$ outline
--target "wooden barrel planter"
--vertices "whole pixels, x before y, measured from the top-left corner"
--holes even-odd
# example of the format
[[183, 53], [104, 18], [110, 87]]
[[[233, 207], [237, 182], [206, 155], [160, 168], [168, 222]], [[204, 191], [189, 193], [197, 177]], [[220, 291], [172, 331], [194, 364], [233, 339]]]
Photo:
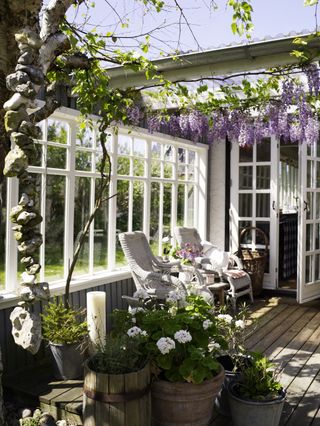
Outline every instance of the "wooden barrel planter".
[[108, 374], [98, 373], [90, 369], [89, 365], [89, 361], [85, 362], [84, 377], [83, 420], [83, 426], [151, 426], [151, 420], [150, 374], [150, 367], [148, 363], [143, 369], [136, 372], [124, 374]]
[[209, 425], [211, 420], [215, 399], [221, 388], [224, 379], [225, 371], [221, 365], [221, 370], [217, 376], [200, 384], [195, 384], [183, 382], [170, 382], [163, 380], [157, 380], [152, 383], [151, 392], [153, 426], [202, 426]]

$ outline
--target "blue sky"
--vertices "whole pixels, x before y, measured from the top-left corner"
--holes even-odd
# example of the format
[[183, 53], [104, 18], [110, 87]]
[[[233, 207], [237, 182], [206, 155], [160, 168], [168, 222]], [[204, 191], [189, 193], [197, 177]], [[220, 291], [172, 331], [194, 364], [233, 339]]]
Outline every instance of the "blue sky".
[[[254, 10], [253, 17], [254, 28], [252, 39], [262, 39], [268, 36], [273, 37], [282, 34], [287, 34], [293, 31], [298, 32], [305, 30], [313, 31], [316, 26], [315, 11], [313, 7], [303, 7], [303, 0], [252, 0]], [[197, 50], [197, 44], [187, 26], [183, 23], [179, 46], [177, 42], [179, 32], [177, 23], [179, 16], [176, 10], [172, 7], [160, 14], [154, 13], [143, 16], [143, 9], [142, 2], [131, 0], [117, 0], [112, 2], [114, 9], [118, 14], [129, 18], [129, 29], [135, 34], [147, 31], [160, 25], [167, 26], [153, 35], [156, 37], [152, 39], [152, 43], [167, 53], [172, 49], [178, 48], [183, 51]], [[225, 10], [225, 0], [215, 0], [220, 9], [210, 12], [208, 5], [211, 0], [180, 0], [180, 4], [184, 9], [186, 16], [199, 45], [205, 50], [216, 46], [242, 41], [239, 37], [232, 34], [230, 27], [231, 21], [231, 13]], [[118, 19], [108, 6], [105, 0], [96, 0], [96, 6], [91, 13], [90, 24], [95, 25], [100, 25], [103, 31], [114, 31], [121, 34], [129, 30], [123, 30], [116, 23]], [[81, 12], [76, 19], [79, 23]]]

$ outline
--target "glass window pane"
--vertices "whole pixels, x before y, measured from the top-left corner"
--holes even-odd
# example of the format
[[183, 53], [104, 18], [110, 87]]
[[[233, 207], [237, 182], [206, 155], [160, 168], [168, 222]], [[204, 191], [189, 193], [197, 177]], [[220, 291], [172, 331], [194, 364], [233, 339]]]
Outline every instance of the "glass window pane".
[[160, 189], [160, 183], [151, 183], [151, 187], [150, 214], [150, 242], [151, 248], [154, 254], [158, 255], [159, 239], [159, 211]]
[[154, 160], [152, 160], [151, 163], [151, 176], [154, 177], [160, 177], [161, 171], [161, 165], [160, 161]]
[[59, 120], [48, 119], [47, 141], [56, 142], [63, 144], [67, 144], [68, 140], [69, 129], [69, 125], [65, 122]]
[[270, 187], [270, 166], [257, 166], [256, 169], [256, 189], [269, 189]]
[[257, 149], [257, 162], [271, 161], [271, 142], [270, 138], [264, 138], [261, 143], [260, 143], [256, 145]]
[[316, 218], [320, 218], [320, 193], [316, 193]]
[[184, 225], [184, 221], [185, 201], [185, 194], [186, 186], [182, 184], [179, 184], [178, 186], [178, 190], [177, 209], [177, 226], [182, 226]]
[[259, 217], [270, 217], [270, 194], [256, 194], [256, 216]]
[[151, 154], [152, 158], [159, 158], [160, 160], [161, 154], [161, 146], [160, 144], [156, 142], [152, 142], [151, 149]]
[[181, 180], [185, 180], [186, 178], [186, 166], [184, 165], [178, 165], [178, 179]]
[[187, 178], [190, 181], [194, 181], [195, 179], [195, 171], [194, 166], [190, 166], [190, 164], [187, 168], [188, 173]]
[[[79, 243], [82, 233], [84, 227], [89, 217], [90, 213], [90, 178], [84, 177], [75, 177], [75, 198], [74, 221], [74, 248], [76, 248]], [[81, 275], [89, 273], [89, 234], [85, 237], [85, 241], [79, 255], [79, 257], [75, 267], [75, 275]]]
[[251, 217], [252, 215], [252, 194], [239, 194], [239, 216], [242, 217]]
[[196, 155], [195, 151], [188, 151], [188, 164], [190, 165], [194, 165], [195, 163], [195, 155]]
[[171, 219], [172, 191], [172, 185], [170, 184], [164, 184], [163, 209], [163, 234], [166, 235], [170, 234], [171, 230]]
[[47, 167], [65, 169], [66, 167], [66, 150], [57, 147], [49, 146], [47, 148]]
[[316, 223], [315, 226], [315, 250], [319, 250], [320, 248], [320, 224], [318, 223]]
[[[95, 171], [100, 173], [101, 163], [103, 157], [102, 156], [102, 152], [100, 151], [95, 153]], [[106, 158], [105, 169], [104, 167], [105, 174], [109, 174], [110, 164], [109, 160], [107, 159]], [[120, 163], [122, 161], [121, 159]], [[119, 158], [118, 161], [119, 163]]]
[[186, 161], [186, 150], [182, 148], [178, 148], [178, 162], [181, 163], [185, 163]]
[[312, 282], [313, 262], [312, 263], [313, 257], [314, 256], [306, 256], [305, 263], [305, 282], [308, 283]]
[[[256, 227], [262, 230], [266, 235], [269, 243], [270, 243], [270, 222], [262, 221], [257, 221], [256, 223]], [[265, 245], [265, 241], [263, 235], [260, 234], [262, 233], [257, 232], [256, 235], [256, 244], [259, 245]]]
[[118, 154], [124, 154], [129, 155], [131, 152], [131, 138], [127, 136], [123, 135], [119, 135], [118, 138]]
[[126, 157], [118, 157], [117, 165], [118, 165], [117, 171], [119, 175], [130, 175], [130, 159]]
[[320, 280], [320, 255], [318, 254], [316, 254], [315, 257], [315, 280], [318, 281]]
[[146, 141], [142, 139], [136, 138], [134, 138], [133, 145], [133, 155], [138, 156], [145, 157], [146, 145]]
[[171, 178], [172, 180], [173, 176], [173, 165], [169, 163], [164, 163], [164, 178]]
[[307, 204], [304, 205], [304, 209], [306, 209], [306, 218], [309, 219], [315, 219], [314, 214], [314, 207], [313, 203], [314, 197], [314, 193], [312, 192], [307, 192]]
[[310, 251], [314, 250], [313, 245], [313, 224], [307, 224], [306, 227], [306, 251]]
[[320, 161], [316, 161], [316, 188], [320, 188]]
[[145, 172], [145, 162], [144, 160], [134, 159], [133, 162], [133, 172], [134, 176], [144, 176]]
[[47, 176], [46, 189], [46, 221], [45, 225], [46, 229], [45, 238], [45, 279], [49, 281], [60, 279], [62, 279], [64, 275], [63, 266], [63, 259], [64, 247], [63, 243], [64, 239], [65, 197], [65, 178], [62, 176], [51, 176]]
[[[169, 145], [165, 145], [164, 148], [164, 160], [167, 161], [171, 161], [173, 160], [174, 148], [173, 146]], [[185, 158], [185, 153], [184, 155]], [[185, 152], [185, 150], [183, 151]]]
[[249, 146], [251, 147], [239, 147], [239, 161], [242, 162], [252, 162], [253, 160], [253, 147]]
[[5, 234], [6, 226], [6, 210], [7, 212], [6, 205], [7, 200], [6, 193], [6, 179], [0, 185], [0, 291], [4, 289], [5, 285], [5, 246], [6, 238]]
[[143, 221], [144, 199], [144, 186], [143, 182], [138, 181], [134, 181], [133, 184], [133, 200], [132, 223], [132, 230], [134, 231], [138, 230], [143, 231]]
[[312, 181], [313, 161], [311, 160], [307, 160], [307, 188], [312, 188]]
[[240, 166], [239, 169], [239, 189], [252, 189], [253, 181], [253, 167], [251, 166]]
[[[117, 185], [117, 212], [116, 214], [117, 218], [116, 233], [118, 234], [122, 232], [128, 232], [128, 217], [129, 195], [129, 182], [124, 180], [118, 180]], [[122, 265], [126, 263], [124, 257], [120, 244], [117, 238], [116, 257], [116, 265]]]
[[[94, 271], [98, 271], [107, 269], [108, 265], [107, 260], [108, 236], [108, 202], [104, 202], [100, 208], [97, 212], [94, 221], [94, 260], [93, 258], [94, 266]], [[96, 179], [95, 184], [96, 185], [95, 192], [96, 198], [98, 194], [98, 186], [100, 179]]]
[[91, 148], [93, 145], [93, 130], [88, 127], [82, 129], [78, 128], [78, 132], [76, 138], [76, 145], [79, 146]]
[[75, 160], [76, 170], [89, 171], [92, 169], [92, 154], [87, 152], [81, 151], [77, 151], [76, 154]]
[[188, 185], [187, 204], [187, 226], [188, 226], [192, 227], [194, 224], [194, 205], [195, 193], [194, 186], [192, 185]]

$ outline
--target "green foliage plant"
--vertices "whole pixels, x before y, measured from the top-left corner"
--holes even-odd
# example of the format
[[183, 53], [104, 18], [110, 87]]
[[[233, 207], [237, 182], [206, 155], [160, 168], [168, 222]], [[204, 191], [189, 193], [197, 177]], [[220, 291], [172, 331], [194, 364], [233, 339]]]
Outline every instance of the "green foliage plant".
[[154, 306], [150, 309], [143, 307], [133, 309], [129, 312], [119, 310], [114, 312], [113, 316], [115, 323], [115, 331], [121, 335], [127, 334], [133, 338], [145, 336], [140, 345], [140, 350], [151, 363], [152, 371], [160, 378], [173, 382], [186, 382], [198, 384], [217, 375], [221, 367], [216, 357], [220, 350], [228, 347], [212, 306], [201, 297], [196, 295], [190, 295], [185, 299], [178, 293], [171, 291], [165, 305]]
[[43, 338], [52, 343], [59, 344], [68, 344], [82, 342], [88, 333], [88, 329], [87, 322], [83, 320], [84, 314], [84, 309], [76, 309], [72, 307], [66, 307], [60, 298], [59, 302], [56, 298], [56, 300], [48, 303], [43, 314], [41, 315], [42, 319], [42, 330]]
[[106, 374], [124, 374], [137, 371], [144, 367], [147, 361], [145, 355], [140, 351], [140, 347], [143, 342], [144, 338], [143, 336], [131, 338], [127, 335], [120, 335], [110, 334], [106, 336], [105, 341], [99, 344], [96, 349], [96, 352], [89, 362], [89, 367], [96, 372]]
[[276, 372], [273, 365], [268, 358], [259, 353], [252, 353], [251, 358], [251, 362], [242, 372], [241, 378], [237, 387], [237, 391], [240, 396], [246, 399], [255, 400], [272, 400], [278, 398], [282, 387], [281, 383], [278, 381]]

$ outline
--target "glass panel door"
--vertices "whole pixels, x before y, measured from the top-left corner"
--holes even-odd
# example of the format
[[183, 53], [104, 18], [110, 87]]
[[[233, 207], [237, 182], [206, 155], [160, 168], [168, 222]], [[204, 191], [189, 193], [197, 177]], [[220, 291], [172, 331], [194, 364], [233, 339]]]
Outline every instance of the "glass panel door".
[[[264, 285], [265, 288], [276, 288], [276, 276], [277, 254], [276, 246], [278, 237], [277, 225], [278, 207], [277, 169], [278, 153], [278, 147], [275, 139], [265, 138], [262, 142], [251, 147], [241, 147], [236, 143], [233, 144], [231, 152], [231, 204], [230, 208], [231, 230], [231, 249], [233, 252], [237, 251], [239, 242], [239, 236], [242, 229], [246, 227], [257, 227], [264, 231], [269, 241], [270, 247], [268, 259], [265, 272]], [[264, 250], [264, 241], [258, 238], [258, 234], [253, 233], [249, 241], [246, 242], [246, 246], [251, 249]]]
[[320, 297], [320, 214], [320, 146], [319, 142], [312, 145], [300, 145], [300, 152], [301, 186], [299, 217], [299, 235], [298, 258], [298, 287], [297, 298], [299, 303], [306, 302]]

